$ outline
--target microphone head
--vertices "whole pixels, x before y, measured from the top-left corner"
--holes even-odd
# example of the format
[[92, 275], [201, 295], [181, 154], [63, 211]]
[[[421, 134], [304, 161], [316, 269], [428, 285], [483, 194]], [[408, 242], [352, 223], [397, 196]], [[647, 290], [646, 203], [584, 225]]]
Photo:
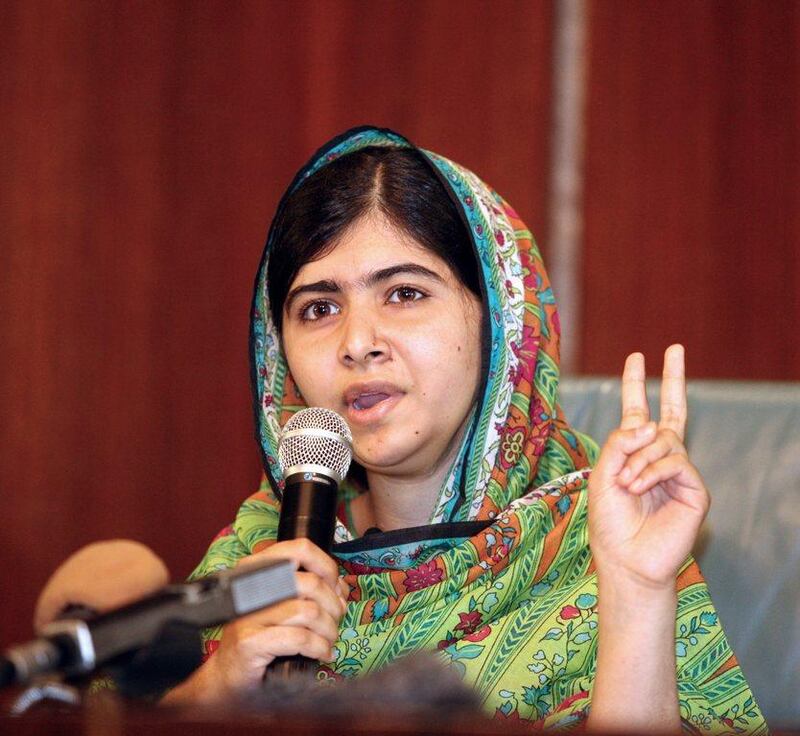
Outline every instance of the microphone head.
[[320, 473], [333, 479], [337, 484], [341, 482], [347, 473], [352, 457], [352, 434], [345, 420], [337, 413], [331, 410], [317, 407], [310, 407], [302, 410], [293, 415], [283, 428], [278, 447], [278, 459], [285, 478], [300, 472]]

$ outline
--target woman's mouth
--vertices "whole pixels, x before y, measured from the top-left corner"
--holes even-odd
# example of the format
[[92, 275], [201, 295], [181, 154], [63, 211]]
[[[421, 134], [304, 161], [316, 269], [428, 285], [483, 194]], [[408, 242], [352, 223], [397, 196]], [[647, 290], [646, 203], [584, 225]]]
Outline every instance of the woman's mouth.
[[348, 388], [344, 396], [347, 409], [347, 417], [349, 421], [358, 424], [370, 424], [380, 420], [401, 400], [405, 393], [396, 386], [385, 382], [374, 381], [367, 383], [355, 384]]
[[369, 394], [361, 395], [353, 401], [353, 408], [359, 411], [368, 410], [380, 402], [390, 398], [390, 395], [385, 393], [376, 393], [374, 394]]

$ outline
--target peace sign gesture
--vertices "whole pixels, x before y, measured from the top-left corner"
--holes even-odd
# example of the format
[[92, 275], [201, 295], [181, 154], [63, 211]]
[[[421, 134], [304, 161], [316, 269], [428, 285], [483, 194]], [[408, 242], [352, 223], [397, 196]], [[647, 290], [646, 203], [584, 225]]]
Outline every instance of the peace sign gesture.
[[673, 587], [677, 571], [690, 552], [709, 505], [709, 495], [697, 470], [690, 462], [683, 442], [687, 415], [684, 358], [682, 345], [672, 345], [665, 353], [660, 403], [661, 407], [659, 423], [652, 422], [646, 397], [644, 356], [640, 353], [630, 354], [626, 361], [622, 379], [622, 416], [620, 427], [611, 433], [589, 480], [589, 540], [599, 573], [658, 588]]

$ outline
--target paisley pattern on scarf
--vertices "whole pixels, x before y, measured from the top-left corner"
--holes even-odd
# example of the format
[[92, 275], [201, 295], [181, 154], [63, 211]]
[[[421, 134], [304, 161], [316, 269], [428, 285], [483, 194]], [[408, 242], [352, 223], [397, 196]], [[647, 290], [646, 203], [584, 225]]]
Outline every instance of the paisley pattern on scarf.
[[[567, 728], [579, 725], [589, 710], [597, 647], [597, 582], [588, 543], [586, 478], [599, 450], [592, 440], [568, 426], [558, 403], [559, 322], [552, 290], [534, 240], [514, 210], [470, 171], [434, 153], [420, 151], [449, 192], [471, 234], [483, 279], [484, 318], [489, 326], [489, 357], [482, 397], [427, 527], [411, 530], [398, 543], [398, 532], [355, 540], [346, 525], [338, 521], [333, 552], [351, 591], [332, 663], [319, 666], [318, 678], [331, 681], [369, 673], [402, 656], [421, 649], [436, 650], [480, 695], [488, 712], [500, 720], [533, 722], [535, 726]], [[696, 733], [762, 733], [767, 728], [724, 635], [698, 567], [690, 558], [679, 573], [676, 636], [680, 708], [685, 728]], [[275, 542], [282, 481], [276, 450], [280, 427], [304, 404], [287, 367], [268, 306], [266, 278], [269, 239], [256, 283], [251, 336], [254, 394], [266, 476], [259, 491], [243, 503], [234, 523], [219, 534], [192, 576], [207, 575]], [[367, 146], [414, 147], [395, 132], [358, 127], [319, 150], [291, 184], [290, 192], [330, 160]], [[217, 649], [220, 630], [206, 632], [207, 655]], [[346, 480], [339, 492], [345, 501], [362, 491]]]

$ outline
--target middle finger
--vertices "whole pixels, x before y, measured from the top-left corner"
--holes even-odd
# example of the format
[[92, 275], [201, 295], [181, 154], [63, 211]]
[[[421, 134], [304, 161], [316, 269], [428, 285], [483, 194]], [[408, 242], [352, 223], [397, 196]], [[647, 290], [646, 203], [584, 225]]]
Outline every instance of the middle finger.
[[669, 347], [665, 353], [661, 388], [659, 429], [671, 429], [683, 442], [687, 418], [687, 407], [685, 373], [684, 352], [683, 346], [676, 344]]

